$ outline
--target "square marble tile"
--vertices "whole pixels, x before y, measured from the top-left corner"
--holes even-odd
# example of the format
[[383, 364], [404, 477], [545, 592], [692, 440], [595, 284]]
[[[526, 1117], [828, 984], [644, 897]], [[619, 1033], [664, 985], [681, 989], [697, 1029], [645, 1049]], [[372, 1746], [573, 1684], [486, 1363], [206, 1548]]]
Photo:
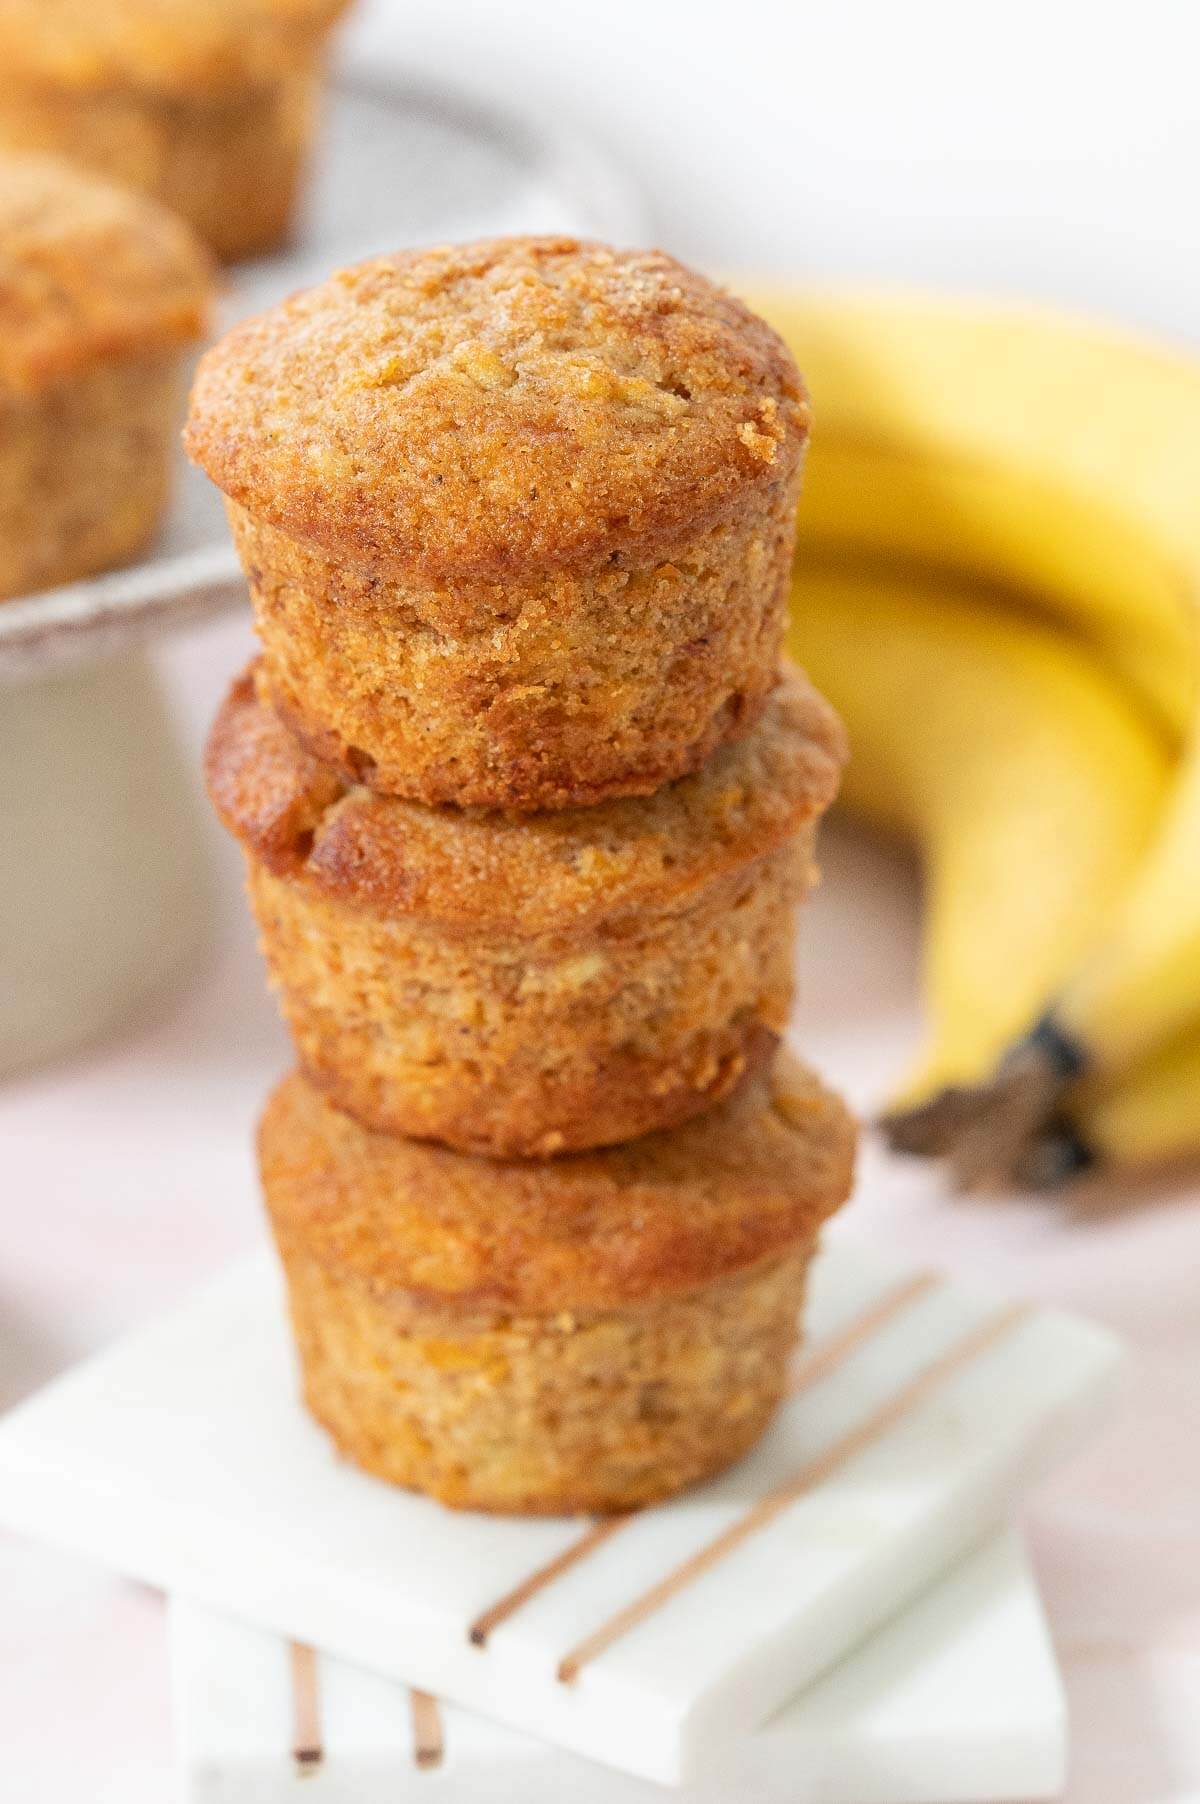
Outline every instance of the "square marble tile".
[[[1033, 1576], [1017, 1534], [1004, 1530], [988, 1539], [761, 1729], [735, 1742], [709, 1770], [675, 1795], [686, 1804], [951, 1804], [1052, 1798], [1063, 1784], [1067, 1736], [1063, 1689]], [[176, 1596], [171, 1603], [171, 1658], [182, 1804], [435, 1804], [444, 1799], [466, 1804], [652, 1804], [664, 1794], [651, 1783], [601, 1768], [529, 1737]]]
[[761, 1446], [735, 1470], [666, 1504], [615, 1523], [497, 1518], [451, 1512], [345, 1466], [299, 1406], [277, 1270], [266, 1254], [238, 1268], [178, 1311], [71, 1372], [0, 1422], [0, 1525], [29, 1532], [547, 1740], [645, 1777], [674, 1782], [705, 1770], [727, 1744], [753, 1729], [904, 1605], [1008, 1513], [1012, 1501], [1093, 1422], [1111, 1392], [1121, 1356], [1110, 1334], [1055, 1311], [1015, 1308], [971, 1285], [910, 1270], [892, 1257], [835, 1235], [815, 1264], [804, 1353], [789, 1402]]

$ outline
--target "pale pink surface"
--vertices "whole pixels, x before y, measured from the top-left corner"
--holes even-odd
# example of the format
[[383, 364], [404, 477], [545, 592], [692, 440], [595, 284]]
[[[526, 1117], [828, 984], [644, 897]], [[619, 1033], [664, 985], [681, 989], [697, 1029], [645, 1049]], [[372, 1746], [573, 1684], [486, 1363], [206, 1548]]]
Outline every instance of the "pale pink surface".
[[[1122, 1411], [1108, 1434], [1041, 1492], [1028, 1524], [1071, 1697], [1074, 1749], [1070, 1804], [1181, 1804], [1200, 1799], [1200, 1195], [1184, 1182], [1106, 1199], [952, 1201], [923, 1169], [892, 1161], [868, 1147], [854, 1224], [906, 1253], [1086, 1311], [1127, 1337], [1134, 1355]], [[0, 1090], [0, 1403], [14, 1400], [84, 1353], [171, 1302], [261, 1235], [251, 1167], [250, 1129], [265, 1088], [287, 1063], [287, 1044], [265, 996], [232, 850], [209, 828], [222, 881], [210, 964], [157, 1018], [105, 1047]], [[0, 1798], [53, 1804], [162, 1804], [172, 1790], [162, 1607], [152, 1594], [42, 1549], [0, 1539]], [[914, 1035], [915, 886], [905, 866], [871, 844], [843, 835], [826, 846], [827, 879], [805, 925], [799, 1045], [865, 1108], [876, 1098]], [[204, 724], [251, 643], [243, 622], [212, 626], [169, 645], [161, 657], [196, 764]]]

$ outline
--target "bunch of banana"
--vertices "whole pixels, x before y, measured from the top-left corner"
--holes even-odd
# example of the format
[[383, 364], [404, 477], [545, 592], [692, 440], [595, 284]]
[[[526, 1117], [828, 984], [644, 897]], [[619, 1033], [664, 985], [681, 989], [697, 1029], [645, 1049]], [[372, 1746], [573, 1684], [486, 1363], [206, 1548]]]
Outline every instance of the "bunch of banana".
[[1053, 1182], [1089, 1158], [1120, 1165], [1200, 1150], [1200, 362], [1046, 311], [989, 308], [914, 296], [752, 294], [791, 344], [813, 391], [818, 422], [802, 510], [792, 647], [843, 711], [853, 737], [849, 805], [918, 841], [927, 869], [926, 964], [931, 1036], [926, 1055], [886, 1120], [897, 1146], [951, 1157], [964, 1181], [1015, 1174]]

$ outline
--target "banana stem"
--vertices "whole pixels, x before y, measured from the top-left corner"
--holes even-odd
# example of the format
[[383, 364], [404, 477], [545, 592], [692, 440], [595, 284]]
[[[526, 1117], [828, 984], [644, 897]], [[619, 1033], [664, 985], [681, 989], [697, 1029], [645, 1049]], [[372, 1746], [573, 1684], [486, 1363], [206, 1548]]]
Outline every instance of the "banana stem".
[[1094, 1168], [1100, 1160], [1097, 1152], [1068, 1121], [1055, 1121], [1027, 1149], [1015, 1175], [1023, 1187], [1040, 1192], [1054, 1191]]
[[892, 1150], [920, 1156], [947, 1158], [958, 1187], [967, 1190], [993, 1188], [1030, 1169], [1031, 1148], [1045, 1146], [1060, 1120], [1065, 1094], [1088, 1070], [1085, 1050], [1048, 1012], [1006, 1054], [992, 1079], [980, 1085], [948, 1087], [914, 1107], [895, 1110], [884, 1116], [880, 1124]]

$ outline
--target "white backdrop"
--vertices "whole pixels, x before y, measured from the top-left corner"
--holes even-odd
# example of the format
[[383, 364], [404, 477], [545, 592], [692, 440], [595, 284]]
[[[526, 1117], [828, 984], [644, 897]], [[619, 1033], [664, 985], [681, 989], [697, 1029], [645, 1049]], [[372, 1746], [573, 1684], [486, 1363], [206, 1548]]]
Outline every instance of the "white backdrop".
[[710, 265], [918, 282], [1019, 293], [1110, 312], [1186, 337], [1200, 336], [1200, 104], [1197, 99], [1200, 11], [1193, 0], [1142, 0], [1135, 6], [1084, 0], [783, 0], [364, 0], [352, 36], [411, 72], [459, 82], [544, 119], [573, 123], [609, 144], [646, 185], [658, 239], [677, 254]]

